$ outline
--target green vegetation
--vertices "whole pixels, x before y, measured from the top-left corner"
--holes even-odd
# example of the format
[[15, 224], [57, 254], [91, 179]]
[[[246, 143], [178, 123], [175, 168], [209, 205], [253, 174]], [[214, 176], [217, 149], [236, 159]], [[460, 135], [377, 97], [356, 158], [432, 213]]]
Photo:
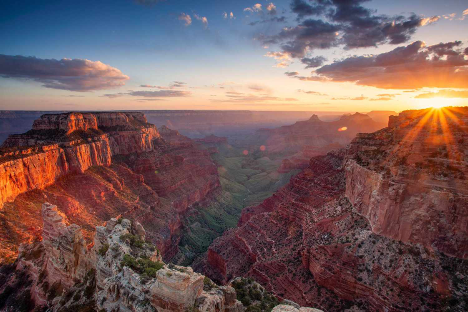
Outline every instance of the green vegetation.
[[120, 238], [121, 241], [126, 243], [133, 247], [142, 248], [144, 247], [146, 241], [142, 240], [136, 236], [131, 234], [123, 234], [125, 235], [121, 235]]
[[137, 259], [128, 254], [125, 254], [121, 263], [122, 267], [126, 266], [130, 268], [136, 272], [142, 275], [152, 278], [156, 278], [156, 272], [161, 269], [165, 264], [161, 262], [155, 262], [149, 259], [145, 259], [141, 258]]
[[98, 253], [100, 256], [105, 256], [109, 248], [109, 244], [103, 244], [99, 250]]
[[269, 197], [277, 190], [289, 182], [290, 178], [299, 172], [295, 171], [285, 174], [276, 172], [281, 163], [281, 159], [273, 160], [265, 156], [262, 152], [250, 154], [246, 156], [242, 154], [243, 149], [239, 149], [224, 143], [215, 145], [219, 152], [211, 156], [218, 166], [218, 170], [222, 191], [207, 204], [201, 203], [185, 216], [184, 223], [184, 230], [179, 246], [179, 253], [172, 261], [185, 265], [190, 265], [197, 257], [205, 252], [214, 239], [221, 235], [228, 229], [236, 226], [242, 211], [246, 207], [259, 204], [265, 199]]
[[232, 287], [236, 290], [237, 298], [247, 308], [246, 311], [252, 312], [271, 311], [275, 306], [279, 304], [278, 299], [273, 295], [265, 290], [260, 284], [256, 283], [253, 279], [249, 278], [236, 278], [232, 283]]

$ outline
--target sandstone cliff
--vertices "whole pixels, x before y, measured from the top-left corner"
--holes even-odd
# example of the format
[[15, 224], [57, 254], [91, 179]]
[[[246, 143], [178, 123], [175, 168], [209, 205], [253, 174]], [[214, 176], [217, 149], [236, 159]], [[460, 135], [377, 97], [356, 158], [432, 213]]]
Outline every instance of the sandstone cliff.
[[41, 226], [38, 222], [41, 203], [46, 200], [58, 205], [71, 221], [83, 227], [85, 237], [89, 242], [94, 227], [111, 218], [122, 214], [140, 221], [148, 230], [148, 239], [157, 245], [165, 258], [169, 258], [176, 253], [180, 237], [181, 217], [190, 206], [209, 197], [218, 190], [220, 185], [216, 167], [207, 151], [198, 150], [191, 140], [164, 126], [160, 131], [147, 122], [142, 113], [113, 113], [73, 113], [44, 115], [34, 123], [33, 129], [25, 134], [10, 136], [1, 150], [0, 165], [0, 217], [3, 226], [0, 230], [0, 260], [13, 259], [19, 244], [41, 236]]
[[216, 281], [224, 283], [236, 276], [250, 276], [280, 297], [293, 300], [303, 305], [316, 306], [328, 311], [356, 310], [385, 311], [462, 311], [467, 310], [468, 278], [466, 217], [468, 213], [466, 171], [468, 167], [467, 108], [448, 108], [440, 111], [430, 110], [404, 112], [390, 120], [389, 127], [372, 134], [359, 135], [347, 149], [312, 158], [308, 167], [287, 185], [258, 206], [245, 209], [237, 228], [227, 232], [210, 246], [205, 263], [198, 267]]

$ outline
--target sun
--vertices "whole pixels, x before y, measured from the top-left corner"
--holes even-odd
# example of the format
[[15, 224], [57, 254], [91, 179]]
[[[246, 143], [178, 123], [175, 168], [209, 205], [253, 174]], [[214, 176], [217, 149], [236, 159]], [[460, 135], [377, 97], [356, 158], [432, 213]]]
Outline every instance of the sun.
[[421, 99], [416, 99], [416, 103], [417, 107], [421, 109], [428, 108], [435, 108], [439, 109], [444, 107], [453, 106], [457, 106], [458, 102], [459, 102], [458, 99], [454, 98], [434, 97], [435, 98]]

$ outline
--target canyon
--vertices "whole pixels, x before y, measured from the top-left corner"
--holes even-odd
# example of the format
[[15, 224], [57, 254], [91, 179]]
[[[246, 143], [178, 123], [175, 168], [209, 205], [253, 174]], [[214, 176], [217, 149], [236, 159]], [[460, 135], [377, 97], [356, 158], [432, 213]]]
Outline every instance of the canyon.
[[284, 187], [258, 205], [244, 208], [237, 228], [228, 231], [211, 245], [204, 260], [196, 264], [195, 268], [219, 283], [225, 283], [237, 276], [251, 277], [279, 297], [292, 300], [302, 305], [317, 307], [326, 311], [399, 311], [414, 310], [465, 311], [468, 307], [467, 217], [468, 213], [467, 179], [468, 145], [468, 108], [443, 108], [401, 112], [398, 116], [390, 117], [388, 127], [370, 134], [360, 134], [345, 148], [312, 158], [307, 167]]
[[12, 135], [3, 143], [0, 158], [0, 187], [1, 253], [2, 260], [15, 258], [19, 244], [37, 239], [42, 228], [38, 223], [41, 203], [48, 201], [58, 205], [71, 221], [83, 227], [85, 238], [90, 241], [93, 228], [108, 219], [122, 214], [140, 221], [143, 225], [148, 227], [148, 238], [158, 246], [164, 256], [170, 258], [177, 250], [182, 215], [188, 207], [208, 197], [219, 190], [220, 186], [216, 165], [211, 160], [209, 152], [196, 148], [193, 141], [166, 127], [157, 128], [147, 122], [144, 114], [136, 112], [80, 113], [45, 114], [35, 121], [31, 130], [21, 135]]
[[256, 283], [239, 279], [231, 286], [218, 286], [205, 276], [194, 272], [191, 268], [167, 264], [162, 261], [160, 251], [152, 244], [146, 241], [146, 231], [140, 223], [123, 218], [113, 218], [96, 227], [92, 245], [87, 245], [80, 226], [70, 223], [54, 204], [44, 203], [41, 209], [41, 217], [43, 221], [42, 240], [21, 246], [20, 253], [15, 262], [0, 268], [0, 310], [5, 311], [154, 311], [244, 312], [247, 308], [237, 298], [244, 287], [253, 285], [256, 289], [254, 302], [248, 302], [247, 311], [255, 307], [272, 303], [276, 311], [289, 311], [320, 312], [320, 310], [301, 307], [293, 302], [285, 301], [281, 304]]

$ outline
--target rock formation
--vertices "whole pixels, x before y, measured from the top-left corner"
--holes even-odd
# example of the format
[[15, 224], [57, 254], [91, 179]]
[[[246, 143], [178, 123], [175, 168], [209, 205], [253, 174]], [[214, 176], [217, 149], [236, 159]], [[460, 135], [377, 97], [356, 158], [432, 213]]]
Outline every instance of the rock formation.
[[[71, 221], [83, 227], [85, 238], [90, 242], [93, 228], [104, 221], [122, 214], [140, 221], [148, 229], [148, 239], [157, 245], [166, 259], [176, 254], [181, 224], [181, 217], [190, 206], [209, 197], [218, 191], [220, 185], [216, 166], [212, 161], [208, 151], [199, 150], [191, 140], [166, 127], [159, 129], [147, 123], [143, 113], [79, 113], [47, 114], [35, 121], [32, 130], [22, 135], [13, 135], [8, 138], [0, 151], [0, 202], [3, 206], [0, 212], [0, 220], [4, 225], [0, 232], [0, 260], [14, 259], [19, 243], [30, 242], [40, 235], [41, 227], [38, 223], [41, 203], [46, 200], [58, 205]], [[21, 218], [16, 216], [21, 212]]]
[[[212, 285], [205, 291], [206, 278], [189, 268], [163, 264], [159, 251], [152, 244], [145, 242], [145, 231], [141, 225], [126, 219], [112, 219], [104, 226], [97, 227], [93, 247], [88, 249], [82, 236], [80, 227], [76, 225], [67, 225], [64, 218], [55, 206], [45, 203], [42, 209], [44, 224], [43, 241], [22, 247], [22, 251], [15, 264], [15, 271], [0, 276], [4, 282], [0, 287], [1, 294], [0, 309], [6, 311], [13, 311], [23, 298], [29, 305], [24, 311], [48, 307], [52, 311], [76, 311], [80, 310], [93, 311], [178, 311], [194, 310], [199, 311], [226, 311], [233, 312], [244, 311], [243, 305], [237, 300], [235, 291], [232, 287]], [[17, 283], [18, 278], [22, 279], [22, 284]]]
[[238, 227], [227, 232], [210, 246], [205, 263], [197, 267], [214, 280], [223, 283], [237, 276], [250, 276], [281, 298], [290, 299], [302, 305], [318, 307], [326, 311], [358, 310], [375, 311], [465, 311], [468, 307], [468, 281], [467, 244], [468, 186], [466, 180], [468, 156], [468, 108], [446, 108], [441, 110], [408, 111], [390, 119], [389, 127], [371, 134], [358, 135], [348, 148], [311, 159], [308, 168], [291, 180], [289, 184], [259, 205], [244, 209]]
[[279, 169], [279, 172], [288, 172], [295, 169], [302, 169], [307, 168], [309, 160], [312, 157], [325, 154], [330, 151], [343, 147], [350, 143], [357, 133], [365, 132], [366, 133], [375, 131], [385, 127], [385, 123], [374, 122], [368, 115], [357, 113], [350, 115], [344, 115], [338, 120], [329, 122], [321, 121], [317, 115], [312, 115], [309, 120], [303, 121], [299, 121], [294, 124], [272, 129], [260, 129], [253, 135], [246, 138], [244, 143], [250, 146], [250, 152], [260, 149], [270, 157], [279, 157], [284, 159]]

